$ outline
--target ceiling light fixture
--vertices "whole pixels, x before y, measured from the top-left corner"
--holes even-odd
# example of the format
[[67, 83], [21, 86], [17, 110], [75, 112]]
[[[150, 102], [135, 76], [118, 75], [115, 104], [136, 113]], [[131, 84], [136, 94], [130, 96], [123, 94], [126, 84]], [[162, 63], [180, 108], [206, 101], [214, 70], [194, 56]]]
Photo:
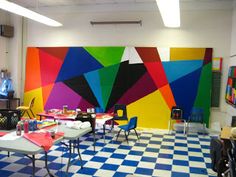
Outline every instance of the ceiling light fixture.
[[90, 21], [90, 24], [93, 25], [108, 25], [112, 24], [116, 25], [119, 24], [117, 25], [122, 24], [140, 24], [138, 25], [142, 26], [142, 21], [140, 20], [136, 21]]
[[180, 11], [179, 0], [156, 0], [161, 16], [165, 26], [173, 28], [180, 27]]
[[62, 24], [54, 20], [30, 10], [23, 7], [14, 3], [4, 0], [0, 0], [0, 9], [2, 9], [16, 14], [33, 20], [44, 24], [50, 26], [57, 27], [62, 26]]

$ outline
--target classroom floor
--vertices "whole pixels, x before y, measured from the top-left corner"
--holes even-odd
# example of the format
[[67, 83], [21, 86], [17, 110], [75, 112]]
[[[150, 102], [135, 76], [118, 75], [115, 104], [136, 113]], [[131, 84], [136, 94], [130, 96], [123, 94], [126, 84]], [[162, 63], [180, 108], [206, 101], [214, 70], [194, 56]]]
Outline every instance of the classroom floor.
[[[166, 134], [155, 130], [150, 131], [139, 131], [140, 139], [138, 142], [134, 133], [131, 133], [129, 137], [129, 145], [125, 140], [123, 133], [116, 142], [113, 137], [115, 133], [110, 133], [103, 139], [100, 131], [96, 136], [97, 140], [96, 147], [96, 152], [94, 152], [92, 147], [93, 139], [91, 136], [82, 137], [80, 145], [84, 168], [80, 169], [80, 162], [75, 163], [69, 170], [69, 176], [100, 176], [107, 177], [112, 176], [119, 177], [126, 176], [129, 174], [140, 177], [144, 176], [177, 177], [196, 177], [217, 176], [211, 169], [210, 148], [210, 135], [190, 134], [186, 136], [181, 133]], [[5, 177], [10, 176], [20, 177], [21, 176], [30, 176], [32, 171], [32, 165], [29, 159], [20, 154], [12, 153], [10, 157], [7, 157], [7, 152], [0, 152], [0, 175]], [[59, 144], [53, 146], [48, 155], [49, 161], [49, 168], [52, 173], [59, 177], [66, 176], [64, 172], [68, 157], [68, 153], [66, 152], [66, 148]], [[46, 175], [46, 171], [44, 168], [44, 161], [36, 161], [36, 176], [42, 176]], [[36, 156], [43, 159], [43, 153]]]

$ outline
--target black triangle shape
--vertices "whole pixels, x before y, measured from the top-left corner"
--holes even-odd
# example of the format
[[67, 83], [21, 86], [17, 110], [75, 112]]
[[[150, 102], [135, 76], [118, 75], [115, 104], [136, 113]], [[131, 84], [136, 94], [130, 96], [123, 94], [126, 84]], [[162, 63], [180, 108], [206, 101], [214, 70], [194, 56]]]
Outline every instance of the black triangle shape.
[[64, 83], [74, 91], [84, 98], [87, 101], [91, 104], [95, 106], [95, 107], [99, 105], [87, 81], [84, 76], [85, 75], [81, 75], [81, 76], [76, 77], [63, 81]]
[[121, 63], [114, 83], [113, 86], [109, 100], [107, 105], [106, 110], [107, 111], [111, 108], [112, 108], [128, 89], [134, 85], [147, 71], [146, 66], [145, 68], [144, 64], [129, 64], [128, 61], [126, 61]]

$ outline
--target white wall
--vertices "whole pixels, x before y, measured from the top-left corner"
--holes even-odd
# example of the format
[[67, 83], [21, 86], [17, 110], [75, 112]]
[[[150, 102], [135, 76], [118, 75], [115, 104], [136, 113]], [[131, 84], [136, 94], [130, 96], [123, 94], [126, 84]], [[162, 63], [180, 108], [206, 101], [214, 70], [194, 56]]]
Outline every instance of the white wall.
[[21, 46], [22, 40], [22, 29], [21, 31], [22, 25], [22, 18], [18, 16], [14, 15], [11, 15], [7, 12], [0, 10], [0, 24], [6, 25], [10, 25], [14, 27], [14, 37], [10, 38], [0, 36], [0, 70], [3, 69], [7, 69], [9, 73], [10, 72], [12, 80], [13, 80], [13, 87], [15, 91], [15, 96], [17, 97], [21, 96], [19, 94], [21, 90], [20, 88], [21, 84], [21, 79], [20, 81], [21, 76], [21, 72], [22, 52], [22, 44]]
[[22, 78], [22, 70], [18, 68], [22, 68], [22, 33], [22, 17], [15, 15], [11, 15], [10, 21], [11, 19], [11, 25], [14, 26], [15, 30], [14, 33], [14, 37], [9, 40], [8, 45], [8, 68], [11, 72], [11, 77], [13, 81], [13, 87], [15, 91], [15, 97], [20, 97], [21, 88]]
[[[0, 36], [0, 70], [3, 69], [8, 69], [7, 63], [8, 47], [8, 43], [10, 39], [5, 37]], [[0, 24], [9, 25], [9, 15], [3, 11], [1, 9], [0, 11]]]
[[[184, 10], [181, 14], [181, 28], [177, 29], [170, 29], [164, 28], [156, 6], [148, 10], [138, 10], [132, 7], [134, 9], [119, 10], [119, 8], [106, 10], [105, 12], [99, 8], [88, 9], [84, 10], [78, 11], [73, 8], [65, 10], [53, 9], [44, 9], [44, 12], [65, 25], [59, 28], [52, 28], [29, 20], [28, 23], [26, 36], [27, 40], [24, 49], [29, 46], [149, 46], [172, 47], [210, 47], [214, 48], [214, 56], [218, 56], [223, 57], [223, 78], [221, 96], [221, 104], [220, 109], [214, 110], [211, 119], [214, 122], [224, 119], [221, 114], [225, 115], [228, 106], [225, 103], [224, 98], [227, 70], [229, 60], [232, 23], [232, 10], [226, 8], [222, 10]], [[118, 20], [142, 20], [143, 25], [109, 25], [93, 26], [88, 23], [92, 20], [103, 21]], [[225, 125], [224, 121], [221, 122]]]

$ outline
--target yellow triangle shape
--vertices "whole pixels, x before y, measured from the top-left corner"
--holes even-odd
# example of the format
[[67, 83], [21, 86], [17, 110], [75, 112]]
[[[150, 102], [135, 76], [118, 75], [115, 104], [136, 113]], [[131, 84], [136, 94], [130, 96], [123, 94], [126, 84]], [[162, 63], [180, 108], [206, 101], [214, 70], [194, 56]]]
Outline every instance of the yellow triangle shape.
[[[32, 110], [36, 116], [37, 112], [38, 113], [42, 112], [44, 110], [43, 103], [42, 90], [41, 86], [40, 88], [35, 89], [24, 93], [24, 105], [27, 106], [28, 106], [31, 99], [35, 97], [35, 99], [34, 106], [33, 106]], [[23, 115], [26, 116], [27, 116], [27, 114]]]
[[132, 103], [127, 106], [128, 114], [129, 119], [130, 117], [137, 116], [138, 118], [138, 127], [147, 128], [152, 128], [167, 129], [168, 127], [168, 122], [170, 118], [170, 110], [168, 106], [162, 96], [162, 95], [159, 90], [156, 91]]

